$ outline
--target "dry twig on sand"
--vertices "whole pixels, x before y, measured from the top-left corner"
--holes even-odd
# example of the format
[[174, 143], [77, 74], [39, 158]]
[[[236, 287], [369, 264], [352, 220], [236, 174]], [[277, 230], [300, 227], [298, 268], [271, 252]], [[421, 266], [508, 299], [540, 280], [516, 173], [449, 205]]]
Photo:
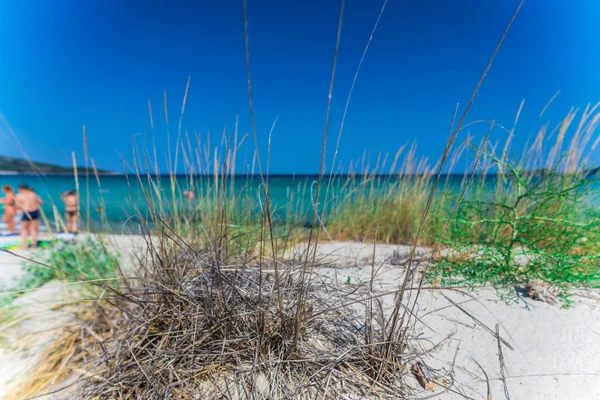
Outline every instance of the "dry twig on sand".
[[499, 329], [499, 324], [496, 324], [495, 329], [498, 346], [498, 354], [500, 366], [500, 374], [503, 385], [505, 395], [507, 400], [510, 400], [510, 398], [506, 381], [505, 372], [506, 368], [505, 366], [504, 359], [502, 351], [501, 341]]

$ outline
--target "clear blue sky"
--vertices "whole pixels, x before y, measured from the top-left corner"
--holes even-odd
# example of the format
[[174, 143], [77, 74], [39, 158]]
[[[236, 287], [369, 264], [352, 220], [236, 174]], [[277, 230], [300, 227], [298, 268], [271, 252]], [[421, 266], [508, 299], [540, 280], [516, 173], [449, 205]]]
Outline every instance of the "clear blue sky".
[[[230, 132], [239, 113], [241, 134], [250, 130], [245, 70], [242, 1], [1, 0], [0, 5], [0, 110], [14, 129], [32, 159], [69, 165], [72, 150], [82, 159], [82, 125], [87, 125], [90, 153], [100, 167], [121, 170], [120, 152], [130, 161], [133, 135], [149, 130], [147, 99], [153, 101], [156, 143], [162, 167], [167, 145], [162, 106], [163, 91], [167, 92], [173, 137], [176, 130], [186, 80], [192, 76], [183, 127], [191, 132], [214, 132], [212, 144], [217, 143], [225, 125]], [[420, 154], [437, 160], [442, 151], [456, 102], [464, 106], [519, 0], [389, 1], [359, 76], [340, 149], [340, 159], [344, 164], [370, 150], [373, 160], [378, 152], [394, 152], [403, 143], [417, 139]], [[248, 0], [251, 61], [259, 141], [264, 148], [273, 119], [279, 117], [272, 139], [271, 171], [275, 173], [308, 173], [318, 171], [321, 142], [339, 7], [338, 1], [311, 1]], [[555, 124], [574, 106], [579, 107], [600, 100], [600, 0], [527, 0], [497, 58], [468, 120], [493, 119], [510, 127], [522, 98], [526, 102], [516, 137], [517, 149], [548, 120]], [[382, 4], [380, 0], [347, 0], [333, 101], [329, 149], [333, 148], [346, 97], [360, 57]], [[0, 154], [19, 156], [18, 148], [0, 132]], [[541, 120], [538, 113], [558, 89], [561, 93]], [[472, 129], [474, 135], [483, 135], [484, 127]], [[498, 130], [496, 139], [505, 137]]]

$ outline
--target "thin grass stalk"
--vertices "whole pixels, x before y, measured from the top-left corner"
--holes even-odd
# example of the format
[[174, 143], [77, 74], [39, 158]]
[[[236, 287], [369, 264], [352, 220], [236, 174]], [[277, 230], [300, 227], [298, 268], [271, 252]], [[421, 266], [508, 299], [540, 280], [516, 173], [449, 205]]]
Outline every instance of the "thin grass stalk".
[[[406, 272], [402, 284], [402, 288], [405, 288], [410, 275], [410, 267], [413, 261], [418, 241], [423, 229], [433, 198], [438, 183], [444, 166], [453, 144], [480, 89], [493, 61], [519, 12], [525, 0], [521, 0], [497, 45], [482, 75], [479, 80], [475, 89], [459, 121], [455, 131], [450, 135], [440, 162], [438, 170], [425, 207], [411, 251]], [[390, 329], [388, 336], [388, 343], [386, 346], [385, 358], [389, 360], [392, 351], [393, 341], [396, 333], [400, 310], [404, 296], [404, 290], [402, 290], [397, 297], [391, 319], [389, 323]]]
[[[154, 124], [153, 112], [151, 102], [148, 98], [148, 105], [150, 124], [152, 135], [153, 157], [154, 174], [159, 186], [160, 186], [160, 169], [158, 163], [158, 159], [156, 149], [157, 149], [155, 141]], [[148, 177], [150, 175], [148, 171]]]
[[[368, 306], [368, 312], [366, 318], [367, 334], [366, 341], [369, 346], [369, 352], [373, 357], [373, 346], [375, 343], [373, 323], [374, 316], [373, 315], [373, 299], [370, 299]], [[369, 285], [369, 295], [373, 295], [373, 287], [376, 273], [375, 270], [376, 250], [377, 238], [378, 237], [377, 232], [379, 224], [378, 223], [378, 215], [376, 215], [376, 226], [374, 234], [373, 243], [373, 247], [371, 267], [371, 271]]]
[[92, 157], [91, 162], [92, 168], [95, 176], [99, 192], [100, 202], [100, 215], [102, 224], [104, 224], [106, 235], [110, 234], [110, 226], [108, 220], [105, 201], [102, 192], [102, 187], [100, 178], [93, 158]]
[[539, 118], [540, 118], [544, 115], [545, 111], [549, 108], [551, 104], [557, 97], [560, 94], [561, 90], [558, 90], [546, 104], [539, 114]]
[[[320, 165], [313, 205], [314, 208], [312, 225], [310, 230], [305, 260], [302, 273], [301, 284], [302, 289], [299, 294], [299, 298], [296, 313], [296, 322], [294, 338], [294, 344], [297, 346], [299, 339], [302, 322], [302, 315], [304, 307], [304, 291], [308, 290], [305, 286], [305, 279], [311, 248], [311, 243], [314, 229], [318, 219], [318, 211], [317, 207], [319, 200], [319, 195], [321, 184], [321, 180], [324, 173], [325, 166], [326, 146], [332, 96], [334, 82], [339, 48], [341, 37], [343, 14], [345, 4], [345, 0], [341, 1], [335, 48], [333, 58], [331, 73], [329, 90], [321, 151]], [[316, 227], [315, 242], [309, 280], [309, 284], [312, 277], [313, 267], [315, 262], [321, 223]]]
[[[353, 79], [345, 105], [337, 138], [335, 150], [332, 162], [324, 201], [326, 202], [328, 197], [333, 175], [333, 171], [337, 157], [342, 134], [353, 91], [361, 68], [380, 21], [389, 0], [385, 0], [379, 13], [359, 62], [356, 70]], [[321, 218], [322, 222], [324, 219], [325, 208], [323, 208]]]
[[85, 163], [85, 168], [86, 190], [86, 231], [90, 232], [90, 222], [91, 218], [90, 209], [90, 203], [91, 199], [89, 187], [89, 159], [87, 137], [86, 128], [84, 125], [82, 129], [83, 139], [83, 144]]
[[[269, 231], [275, 273], [276, 291], [280, 315], [283, 315], [283, 302], [280, 291], [280, 283], [279, 268], [277, 260], [277, 256], [273, 238], [273, 227], [271, 217], [271, 208], [270, 203], [269, 188], [263, 174], [262, 165], [260, 157], [255, 118], [254, 113], [250, 66], [249, 40], [248, 29], [248, 7], [247, 0], [243, 0], [244, 31], [245, 49], [245, 57], [248, 95], [249, 101], [249, 110], [251, 123], [251, 127], [255, 146], [255, 155], [259, 170], [261, 182], [263, 186], [263, 190], [265, 197], [265, 209]], [[259, 270], [262, 275], [262, 263]], [[253, 175], [254, 173], [254, 160], [253, 162]]]
[[478, 168], [482, 153], [485, 148], [494, 127], [494, 122], [492, 122], [488, 132], [477, 150], [476, 158], [470, 173], [468, 181], [465, 183], [453, 209], [448, 216], [445, 224], [431, 252], [431, 255], [427, 263], [425, 263], [425, 267], [421, 274], [414, 302], [408, 317], [407, 325], [409, 325], [411, 316], [414, 315], [417, 302], [421, 292], [420, 288], [423, 286], [429, 266], [433, 258], [439, 249], [442, 240], [451, 222], [453, 217], [456, 213], [464, 196], [472, 181]]
[[[76, 190], [77, 193], [79, 194], [80, 193], [79, 186], [78, 171], [76, 159], [75, 152], [72, 152], [72, 159], [74, 175]], [[77, 198], [77, 209], [80, 210], [80, 197], [78, 194]]]

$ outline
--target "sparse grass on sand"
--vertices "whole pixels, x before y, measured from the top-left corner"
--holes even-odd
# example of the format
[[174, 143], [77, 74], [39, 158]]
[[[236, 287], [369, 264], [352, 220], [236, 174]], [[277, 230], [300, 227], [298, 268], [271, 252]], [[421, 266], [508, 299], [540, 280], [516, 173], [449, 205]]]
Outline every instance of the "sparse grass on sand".
[[[44, 257], [35, 261], [25, 261], [24, 276], [14, 282], [9, 294], [3, 294], [0, 298], [0, 309], [10, 308], [10, 304], [21, 294], [34, 290], [53, 280], [63, 280], [67, 282], [92, 282], [115, 279], [119, 275], [118, 264], [119, 254], [112, 252], [100, 235], [93, 238], [88, 237], [84, 242], [73, 243], [62, 240], [58, 240], [43, 251]], [[84, 291], [89, 288], [94, 288], [94, 285], [78, 285]]]
[[[595, 107], [586, 109], [571, 143], [563, 149], [563, 139], [575, 115], [570, 114], [560, 126], [553, 146], [547, 150], [543, 131], [518, 161], [511, 157], [510, 139], [501, 147], [489, 142], [489, 134], [475, 147], [470, 139], [453, 154], [454, 142], [465, 127], [465, 117], [491, 64], [491, 59], [466, 109], [454, 127], [439, 163], [430, 167], [426, 160], [417, 160], [414, 146], [400, 162], [401, 151], [396, 155], [387, 178], [377, 174], [387, 168], [385, 160], [373, 171], [362, 171], [358, 180], [351, 176], [331, 198], [324, 168], [324, 151], [313, 198], [310, 227], [297, 236], [299, 227], [278, 217], [270, 201], [268, 176], [263, 174], [258, 152], [261, 187], [258, 216], [255, 212], [255, 194], [232, 188], [238, 140], [225, 140], [222, 158], [201, 157], [202, 149], [192, 149], [186, 133], [178, 131], [178, 138], [189, 145], [176, 148], [189, 167], [195, 155], [205, 172], [211, 164], [213, 175], [201, 186], [191, 168], [188, 183], [200, 201], [191, 204], [181, 200], [181, 190], [173, 171], [166, 182], [148, 175], [151, 157], [135, 158], [136, 174], [128, 176], [128, 184], [139, 188], [145, 207], [134, 215], [146, 243], [137, 253], [139, 270], [134, 276], [114, 282], [97, 283], [105, 294], [93, 303], [94, 312], [82, 314], [83, 322], [77, 338], [68, 334], [71, 352], [56, 347], [48, 353], [49, 364], [38, 372], [44, 377], [69, 353], [70, 368], [82, 379], [77, 389], [83, 398], [296, 399], [403, 398], [415, 391], [405, 380], [413, 374], [425, 391], [437, 385], [451, 392], [452, 372], [433, 374], [422, 363], [414, 344], [415, 306], [428, 276], [459, 277], [471, 282], [491, 282], [502, 285], [533, 278], [555, 282], [584, 283], [597, 281], [598, 215], [590, 200], [596, 193], [597, 180], [586, 173], [588, 157], [599, 142], [593, 140], [598, 118]], [[384, 307], [373, 290], [378, 268], [373, 257], [369, 282], [357, 287], [327, 284], [320, 275], [315, 245], [324, 237], [360, 240], [375, 242], [406, 243], [412, 245], [406, 268], [399, 268], [399, 289], [385, 294], [395, 297], [390, 307]], [[473, 151], [473, 166], [454, 187], [446, 178], [464, 151]], [[417, 274], [412, 267], [418, 244], [429, 244], [437, 258], [435, 263], [425, 262]], [[283, 259], [284, 250], [300, 239], [308, 241], [307, 249], [298, 259]], [[508, 343], [496, 333], [499, 350]], [[496, 175], [493, 185], [485, 177]]]

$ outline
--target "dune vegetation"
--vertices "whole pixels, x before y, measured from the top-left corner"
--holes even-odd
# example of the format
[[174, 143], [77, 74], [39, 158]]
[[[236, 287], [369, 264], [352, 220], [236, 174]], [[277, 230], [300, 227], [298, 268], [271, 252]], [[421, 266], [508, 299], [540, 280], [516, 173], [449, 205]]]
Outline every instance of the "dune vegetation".
[[[50, 249], [48, 262], [62, 273], [32, 271], [44, 281], [64, 278], [86, 282], [86, 301], [79, 303], [78, 323], [67, 327], [38, 368], [18, 390], [21, 399], [53, 390], [60, 380], [74, 377], [80, 398], [181, 399], [314, 399], [403, 398], [418, 391], [406, 382], [413, 376], [424, 390], [452, 391], [452, 370], [427, 371], [415, 334], [418, 318], [413, 312], [421, 291], [454, 285], [475, 286], [490, 283], [499, 287], [538, 281], [565, 288], [600, 284], [598, 257], [600, 240], [599, 177], [592, 172], [591, 157], [600, 140], [596, 129], [600, 116], [595, 105], [578, 114], [574, 110], [550, 133], [544, 127], [520, 155], [510, 147], [517, 127], [507, 130], [493, 122], [475, 122], [489, 131], [483, 138], [467, 136], [465, 118], [493, 60], [492, 56], [463, 115], [457, 115], [443, 154], [436, 164], [419, 158], [416, 146], [404, 146], [394, 156], [382, 154], [374, 169], [352, 167], [347, 175], [328, 174], [322, 152], [320, 171], [315, 181], [290, 190], [288, 205], [272, 204], [267, 163], [255, 154], [260, 191], [236, 179], [237, 131], [225, 137], [218, 151], [192, 146], [187, 132], [177, 132], [177, 157], [189, 171], [183, 183], [172, 168], [168, 177], [152, 175], [156, 152], [134, 151], [134, 172], [126, 176], [136, 229], [144, 244], [134, 252], [137, 262], [127, 267], [106, 248], [93, 241], [79, 247]], [[408, 259], [398, 267], [399, 286], [393, 292], [375, 292], [377, 266], [373, 255], [369, 282], [336, 284], [316, 255], [317, 244], [329, 239], [360, 241], [373, 244], [384, 243], [410, 245]], [[494, 129], [506, 130], [508, 140], [497, 144], [489, 139]], [[87, 172], [82, 192], [102, 179]], [[459, 161], [469, 160], [469, 169], [454, 174]], [[300, 242], [307, 244], [303, 251], [290, 255], [289, 249]], [[425, 260], [415, 260], [418, 246], [426, 247]], [[251, 96], [248, 44], [246, 40], [246, 55], [250, 100]], [[104, 233], [110, 233], [110, 226], [103, 215]], [[496, 333], [499, 348], [507, 342]], [[305, 197], [310, 196], [310, 208], [305, 208]], [[255, 126], [249, 135], [257, 142]], [[192, 191], [194, 200], [183, 192]]]

